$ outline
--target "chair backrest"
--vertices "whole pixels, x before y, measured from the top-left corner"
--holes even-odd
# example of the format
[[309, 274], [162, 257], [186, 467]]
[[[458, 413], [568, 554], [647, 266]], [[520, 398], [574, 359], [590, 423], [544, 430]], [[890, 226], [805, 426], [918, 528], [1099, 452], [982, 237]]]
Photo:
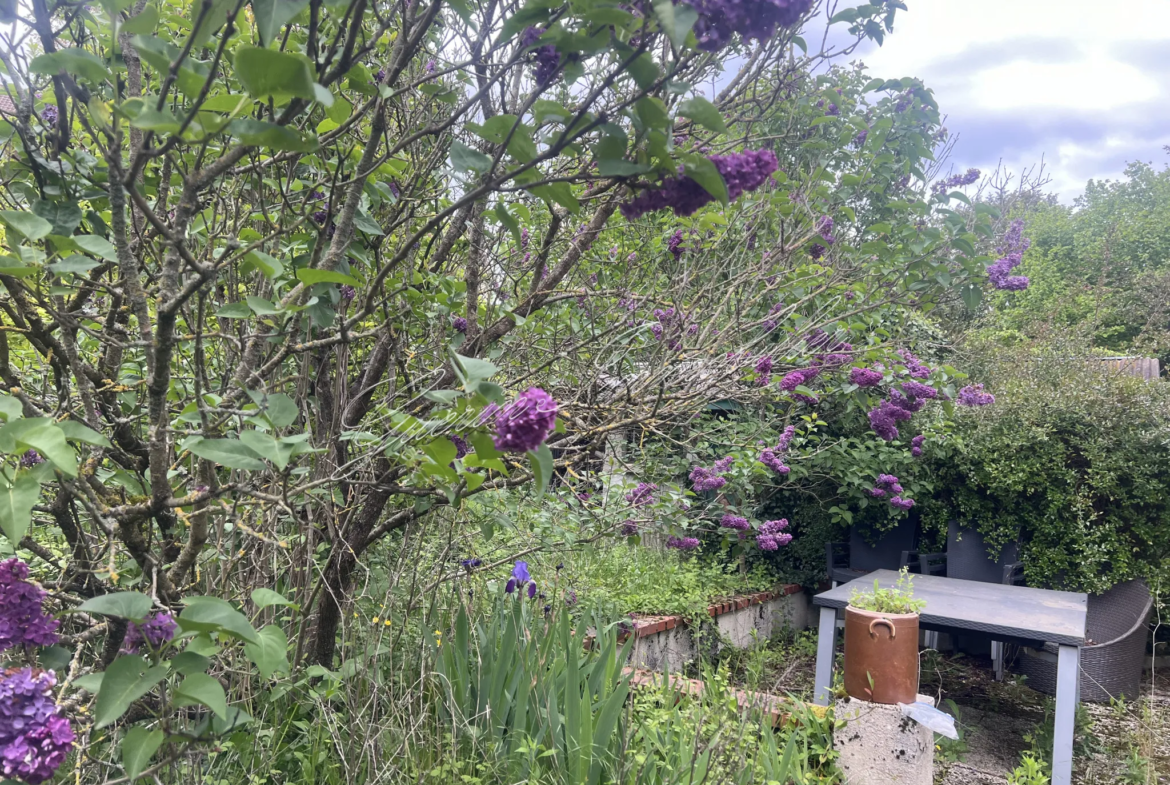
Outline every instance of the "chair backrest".
[[1110, 641], [1125, 633], [1147, 617], [1152, 604], [1149, 588], [1140, 579], [1117, 584], [1102, 594], [1088, 596], [1087, 635], [1098, 644]]
[[901, 559], [900, 568], [906, 568], [912, 573], [940, 576], [946, 576], [947, 564], [947, 555], [943, 553], [922, 553], [915, 551], [903, 551]]

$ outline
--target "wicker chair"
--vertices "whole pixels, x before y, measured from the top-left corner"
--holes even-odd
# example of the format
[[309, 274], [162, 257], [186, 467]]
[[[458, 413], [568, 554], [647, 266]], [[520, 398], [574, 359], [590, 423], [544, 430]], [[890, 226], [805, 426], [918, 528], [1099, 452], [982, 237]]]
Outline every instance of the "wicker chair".
[[[1080, 699], [1092, 702], [1107, 702], [1112, 697], [1136, 698], [1139, 694], [1146, 643], [1149, 633], [1147, 619], [1154, 603], [1146, 585], [1140, 581], [1130, 581], [1113, 587], [1103, 594], [1089, 596], [1086, 634], [1089, 641], [1080, 651]], [[1046, 694], [1055, 694], [1057, 646], [1046, 643], [1042, 650], [1023, 648], [1016, 669], [1027, 678], [1027, 685]]]

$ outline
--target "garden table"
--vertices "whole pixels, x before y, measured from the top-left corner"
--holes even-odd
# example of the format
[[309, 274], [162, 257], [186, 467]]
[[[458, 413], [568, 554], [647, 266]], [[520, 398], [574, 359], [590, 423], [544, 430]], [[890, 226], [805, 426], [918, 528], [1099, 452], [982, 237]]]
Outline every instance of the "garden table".
[[[995, 640], [1034, 646], [1046, 642], [1058, 645], [1058, 663], [1052, 785], [1071, 785], [1075, 712], [1079, 697], [1079, 670], [1080, 648], [1086, 640], [1087, 594], [971, 581], [928, 575], [913, 575], [913, 596], [926, 603], [920, 615], [920, 627], [927, 630], [988, 632]], [[837, 611], [846, 607], [854, 590], [872, 587], [874, 579], [883, 588], [893, 588], [899, 576], [897, 571], [879, 570], [815, 596], [813, 601], [820, 609], [815, 703], [828, 706], [830, 700]]]

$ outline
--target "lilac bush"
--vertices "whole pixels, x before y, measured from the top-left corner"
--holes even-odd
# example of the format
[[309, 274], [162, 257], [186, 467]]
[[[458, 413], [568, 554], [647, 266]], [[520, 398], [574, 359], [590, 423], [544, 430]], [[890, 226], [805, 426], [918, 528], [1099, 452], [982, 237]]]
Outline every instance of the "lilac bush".
[[0, 651], [27, 645], [46, 646], [55, 644], [58, 640], [57, 631], [60, 622], [44, 614], [43, 603], [46, 594], [41, 588], [28, 581], [29, 567], [16, 557], [0, 562]]
[[[629, 220], [633, 220], [647, 213], [669, 208], [678, 216], [689, 216], [716, 199], [705, 188], [692, 178], [683, 175], [680, 168], [679, 176], [665, 179], [655, 187], [644, 191], [633, 199], [622, 204], [621, 212]], [[735, 200], [744, 193], [757, 190], [778, 167], [777, 157], [769, 150], [746, 151], [708, 157], [722, 177], [727, 188], [729, 200]], [[676, 232], [676, 236], [681, 243], [681, 235]]]
[[496, 449], [505, 452], [521, 453], [535, 450], [542, 445], [555, 426], [558, 407], [556, 401], [542, 389], [534, 387], [528, 389], [515, 400], [499, 411], [495, 418], [495, 426], [496, 432], [494, 442]]
[[54, 671], [35, 671], [29, 668], [6, 671], [0, 679], [0, 771], [6, 777], [37, 785], [50, 779], [69, 754], [74, 741], [74, 733], [68, 719], [63, 716], [54, 701], [52, 691], [56, 681]]
[[123, 641], [123, 650], [132, 653], [138, 653], [144, 645], [151, 650], [156, 650], [173, 639], [178, 626], [176, 621], [171, 613], [163, 611], [153, 614], [140, 624], [132, 621], [128, 623], [126, 634]]

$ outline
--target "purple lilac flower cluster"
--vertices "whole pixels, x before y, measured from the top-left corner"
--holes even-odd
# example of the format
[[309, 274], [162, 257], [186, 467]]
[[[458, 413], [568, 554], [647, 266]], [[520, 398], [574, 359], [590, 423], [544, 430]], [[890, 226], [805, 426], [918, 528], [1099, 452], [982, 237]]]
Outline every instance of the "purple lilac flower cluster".
[[723, 515], [720, 521], [720, 527], [740, 531], [750, 530], [750, 525], [748, 521], [745, 517], [735, 515], [728, 513]]
[[850, 382], [861, 387], [870, 387], [878, 385], [883, 379], [883, 375], [881, 371], [868, 368], [863, 368], [853, 367], [850, 372]]
[[[676, 216], [689, 216], [715, 198], [695, 180], [682, 174], [681, 169], [679, 176], [666, 179], [656, 188], [646, 190], [630, 201], [622, 204], [621, 212], [629, 220], [633, 220], [647, 213], [671, 207]], [[746, 151], [709, 157], [726, 184], [729, 200], [734, 200], [744, 193], [758, 189], [778, 167], [778, 160], [771, 150]]]
[[1030, 246], [1030, 240], [1022, 237], [1024, 222], [1017, 218], [1010, 225], [1003, 238], [1002, 244], [996, 250], [1002, 256], [986, 268], [988, 277], [995, 289], [1010, 291], [1019, 291], [1028, 288], [1030, 279], [1026, 276], [1010, 275], [1011, 271], [1021, 263], [1023, 254]]
[[497, 450], [519, 453], [535, 450], [544, 442], [555, 426], [557, 410], [557, 402], [546, 392], [539, 388], [534, 387], [528, 389], [515, 400], [495, 414], [495, 434], [494, 443]]
[[958, 395], [957, 402], [959, 405], [971, 407], [981, 407], [995, 403], [995, 395], [983, 391], [983, 384], [976, 384], [967, 386], [961, 389]]
[[638, 532], [638, 525], [633, 519], [627, 519], [620, 525], [620, 536], [629, 537], [635, 536]]
[[774, 35], [778, 27], [790, 27], [797, 24], [812, 5], [812, 0], [698, 0], [693, 5], [700, 14], [694, 28], [699, 47], [705, 51], [717, 51], [727, 45], [736, 32], [746, 39], [767, 40]]
[[812, 259], [819, 260], [823, 256], [827, 249], [819, 243], [814, 243], [809, 248], [809, 254]]
[[922, 456], [923, 452], [923, 445], [925, 441], [925, 435], [920, 434], [914, 437], [911, 441], [911, 453], [913, 457], [917, 458]]
[[764, 522], [758, 531], [756, 539], [757, 545], [763, 550], [774, 551], [792, 541], [792, 534], [783, 533], [784, 529], [788, 527], [789, 523], [787, 519], [779, 519]]
[[51, 126], [57, 123], [59, 116], [59, 111], [57, 106], [52, 104], [47, 104], [42, 110], [40, 114], [42, 121], [46, 124]]
[[902, 383], [901, 387], [902, 391], [905, 395], [913, 398], [926, 399], [935, 399], [938, 394], [934, 388], [928, 385], [915, 381], [907, 381]]
[[21, 467], [28, 468], [38, 465], [44, 462], [44, 459], [37, 450], [30, 448], [20, 456], [20, 463]]
[[758, 459], [763, 464], [777, 473], [783, 475], [790, 473], [790, 467], [786, 466], [781, 457], [788, 449], [795, 432], [795, 426], [788, 425], [782, 433], [776, 446], [762, 451]]
[[817, 221], [815, 229], [827, 245], [832, 245], [836, 242], [832, 232], [835, 224], [832, 217], [825, 215]]
[[890, 495], [889, 501], [890, 505], [898, 509], [907, 510], [915, 505], [914, 499], [904, 498], [900, 495], [905, 491], [896, 476], [886, 474], [880, 474], [875, 485], [869, 492], [872, 497], [881, 498]]
[[[536, 63], [534, 78], [538, 88], [543, 88], [552, 84], [555, 80], [559, 71], [560, 59], [555, 44], [549, 44], [535, 47], [529, 54], [530, 61]], [[535, 46], [538, 40], [545, 32], [545, 28], [529, 26], [521, 35], [520, 46], [522, 50], [527, 50]]]
[[144, 643], [148, 649], [155, 650], [172, 640], [177, 629], [177, 623], [172, 614], [164, 610], [153, 614], [141, 623], [130, 622], [123, 640], [122, 651], [128, 653], [140, 653]]
[[898, 438], [899, 434], [897, 424], [911, 419], [912, 415], [921, 409], [926, 401], [913, 397], [907, 396], [894, 389], [887, 400], [883, 400], [876, 408], [870, 411], [868, 415], [871, 427], [879, 437], [886, 441], [892, 441]]
[[666, 547], [679, 550], [688, 551], [696, 549], [700, 546], [700, 542], [697, 538], [691, 537], [680, 537], [670, 536], [666, 542]]
[[654, 493], [659, 489], [656, 484], [640, 482], [635, 489], [625, 495], [625, 499], [630, 506], [635, 507], [642, 507], [652, 503], [654, 500]]
[[342, 300], [347, 303], [352, 301], [356, 296], [356, 290], [353, 286], [347, 285], [342, 285], [339, 290]]
[[511, 576], [505, 587], [505, 593], [511, 594], [526, 586], [529, 599], [535, 598], [537, 591], [537, 586], [535, 581], [531, 577], [528, 570], [528, 566], [526, 561], [516, 561]]
[[[772, 332], [778, 325], [778, 321], [772, 318], [768, 318], [763, 323], [764, 332]], [[768, 313], [768, 317], [773, 316], [783, 310], [786, 305], [782, 302], [776, 302], [770, 309]]]
[[466, 333], [468, 326], [467, 319], [461, 316], [455, 316], [452, 321], [452, 326], [454, 330], [460, 333]]
[[907, 374], [911, 377], [917, 379], [924, 379], [930, 377], [932, 370], [906, 349], [900, 349], [897, 353], [902, 360], [907, 370]]
[[676, 260], [680, 259], [683, 254], [690, 249], [684, 243], [684, 235], [682, 230], [677, 230], [671, 237], [668, 242], [668, 250], [674, 258]]
[[980, 178], [981, 174], [980, 170], [976, 168], [969, 168], [965, 173], [957, 174], [933, 184], [931, 189], [933, 194], [938, 194], [955, 187], [964, 187], [974, 183]]
[[852, 144], [857, 147], [863, 147], [868, 137], [868, 129], [864, 129], [857, 134], [852, 141]]
[[74, 735], [68, 719], [62, 716], [53, 699], [52, 690], [57, 682], [53, 671], [35, 671], [30, 668], [7, 671], [0, 680], [0, 770], [4, 777], [16, 779], [35, 785], [49, 780], [64, 761], [73, 745]]
[[759, 358], [755, 364], [754, 369], [758, 376], [757, 382], [759, 386], [766, 386], [770, 383], [771, 377], [771, 372], [773, 368], [773, 359], [766, 355]]
[[734, 461], [734, 457], [728, 456], [715, 462], [712, 468], [698, 466], [694, 467], [690, 473], [689, 477], [693, 484], [693, 489], [697, 492], [703, 492], [716, 490], [724, 486], [728, 480], [721, 475], [729, 470]]
[[29, 644], [39, 646], [54, 645], [58, 639], [56, 631], [59, 625], [58, 621], [47, 616], [43, 611], [44, 590], [28, 581], [29, 569], [24, 562], [16, 558], [11, 558], [0, 563], [0, 651]]

